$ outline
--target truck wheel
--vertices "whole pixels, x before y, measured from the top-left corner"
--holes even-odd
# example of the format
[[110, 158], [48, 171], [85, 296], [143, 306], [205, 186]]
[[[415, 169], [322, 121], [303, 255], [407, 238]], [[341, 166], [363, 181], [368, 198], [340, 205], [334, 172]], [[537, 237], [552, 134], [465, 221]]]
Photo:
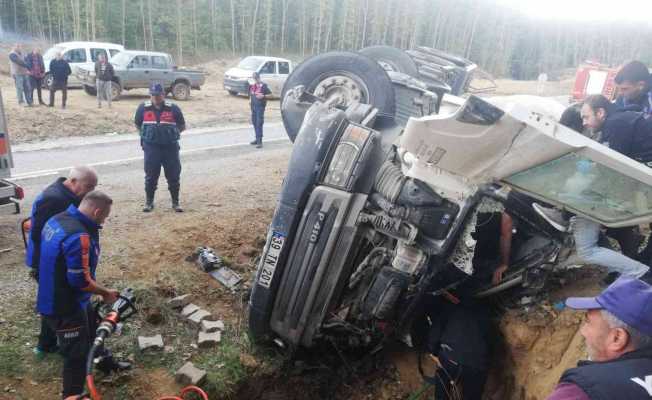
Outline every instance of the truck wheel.
[[111, 91], [112, 101], [113, 101], [117, 100], [120, 96], [122, 91], [121, 85], [119, 83], [115, 82], [111, 82]]
[[232, 96], [237, 96], [238, 94], [238, 92], [236, 91], [228, 91], [228, 94]]
[[419, 77], [417, 66], [413, 59], [403, 51], [395, 47], [378, 45], [364, 48], [359, 51], [359, 53], [376, 61], [387, 71], [391, 71], [403, 73], [415, 77]]
[[97, 95], [97, 91], [95, 87], [87, 85], [84, 85], [83, 88], [85, 93], [92, 96], [96, 96]]
[[178, 100], [188, 100], [190, 96], [190, 90], [191, 90], [188, 84], [183, 82], [176, 82], [172, 87], [172, 93], [175, 99]]
[[300, 85], [304, 87], [306, 91], [343, 108], [354, 103], [370, 104], [379, 110], [379, 115], [394, 117], [395, 107], [394, 89], [390, 79], [383, 68], [373, 60], [357, 53], [345, 52], [331, 52], [311, 57], [296, 67], [284, 84], [281, 95], [281, 103], [282, 119], [289, 138], [293, 141], [302, 125], [305, 112], [292, 112], [283, 107], [283, 101], [288, 91]]

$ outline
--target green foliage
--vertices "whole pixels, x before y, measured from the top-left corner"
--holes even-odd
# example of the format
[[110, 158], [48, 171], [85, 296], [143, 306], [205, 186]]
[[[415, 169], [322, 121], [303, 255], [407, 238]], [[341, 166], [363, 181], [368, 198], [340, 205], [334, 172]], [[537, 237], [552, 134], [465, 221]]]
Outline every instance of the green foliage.
[[587, 59], [616, 65], [630, 59], [636, 58], [648, 63], [652, 61], [652, 48], [646, 45], [652, 38], [651, 27], [633, 23], [556, 21], [533, 19], [493, 0], [15, 0], [0, 1], [0, 29], [39, 36], [54, 42], [73, 40], [104, 40], [124, 44], [129, 48], [169, 51], [184, 61], [194, 58], [204, 59], [230, 50], [233, 54], [264, 53], [288, 53], [303, 56], [330, 50], [354, 50], [371, 45], [384, 44], [405, 48], [423, 45], [434, 47], [470, 58], [485, 69], [499, 76], [511, 76], [518, 79], [533, 79], [541, 71], [550, 72], [574, 66]]

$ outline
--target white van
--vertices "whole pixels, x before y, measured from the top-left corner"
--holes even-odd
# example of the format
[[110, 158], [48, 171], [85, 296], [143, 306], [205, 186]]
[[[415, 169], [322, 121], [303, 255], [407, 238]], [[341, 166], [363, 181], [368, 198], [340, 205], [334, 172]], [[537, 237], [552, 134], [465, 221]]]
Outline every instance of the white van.
[[68, 86], [80, 86], [81, 84], [76, 77], [76, 68], [80, 66], [92, 67], [97, 60], [100, 54], [105, 54], [109, 59], [119, 52], [124, 51], [124, 46], [118, 44], [101, 42], [92, 42], [77, 41], [73, 42], [64, 42], [56, 44], [45, 52], [43, 56], [46, 72], [45, 83], [47, 87], [51, 87], [52, 78], [49, 72], [50, 61], [56, 58], [57, 53], [62, 53], [65, 60], [69, 62], [73, 74], [69, 77]]
[[266, 83], [271, 91], [273, 97], [280, 97], [282, 88], [285, 81], [293, 69], [293, 65], [291, 61], [283, 58], [260, 56], [250, 56], [241, 60], [237, 66], [226, 71], [223, 82], [224, 88], [230, 95], [247, 94], [249, 86], [248, 81], [252, 76], [252, 72], [259, 72], [262, 81]]

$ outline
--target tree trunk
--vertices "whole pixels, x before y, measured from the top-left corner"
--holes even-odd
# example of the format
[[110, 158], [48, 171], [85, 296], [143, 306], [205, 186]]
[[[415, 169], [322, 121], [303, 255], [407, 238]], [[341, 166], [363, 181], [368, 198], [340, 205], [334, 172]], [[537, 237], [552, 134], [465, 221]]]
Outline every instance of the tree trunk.
[[269, 55], [270, 48], [271, 42], [271, 37], [272, 15], [272, 0], [266, 0], [266, 5], [265, 28], [265, 55]]
[[182, 66], [183, 62], [183, 55], [182, 32], [182, 20], [181, 16], [182, 0], [177, 0], [177, 25], [176, 29], [177, 37], [177, 64]]
[[251, 29], [251, 39], [250, 52], [253, 54], [255, 51], [255, 38], [257, 21], [259, 8], [260, 4], [260, 0], [255, 0], [255, 5], [254, 12], [252, 20]]
[[196, 5], [196, 0], [192, 0], [192, 13], [193, 35], [193, 45], [194, 55], [198, 55], [198, 40], [197, 33], [198, 31], [197, 26]]
[[126, 44], [126, 0], [122, 0], [122, 18], [121, 37], [122, 39], [121, 42], [124, 47]]
[[149, 41], [150, 48], [151, 50], [155, 50], [154, 39], [153, 29], [152, 16], [152, 7], [151, 0], [147, 0], [148, 21]]
[[[48, 38], [51, 43], [53, 40], [51, 14], [50, 4], [49, 0], [46, 0], [46, 11], [48, 23]], [[2, 30], [0, 25], [0, 34]], [[0, 20], [0, 24], [1, 26], [1, 22]]]
[[140, 3], [140, 9], [142, 24], [143, 41], [144, 45], [143, 46], [145, 50], [149, 50], [148, 43], [148, 38], [146, 26], [146, 20], [144, 6], [145, 8], [145, 0], [141, 0]]
[[210, 9], [211, 20], [210, 18], [211, 26], [211, 30], [212, 46], [214, 51], [218, 50], [217, 49], [217, 34], [216, 25], [215, 4], [215, 0], [211, 0], [210, 3]]
[[286, 40], [287, 18], [289, 3], [290, 5], [290, 0], [282, 0], [282, 10], [281, 33], [281, 41], [280, 45], [281, 45], [280, 49], [281, 53], [285, 53], [286, 44]]
[[18, 33], [17, 11], [17, 7], [16, 0], [13, 0], [13, 29], [15, 33]]
[[233, 54], [235, 55], [236, 50], [237, 38], [236, 34], [237, 32], [235, 9], [233, 0], [230, 0], [231, 16], [231, 23], [232, 27], [231, 28], [232, 50]]
[[362, 35], [360, 44], [359, 48], [363, 48], [366, 47], [367, 35], [368, 16], [369, 10], [369, 0], [364, 0], [363, 16], [363, 20]]

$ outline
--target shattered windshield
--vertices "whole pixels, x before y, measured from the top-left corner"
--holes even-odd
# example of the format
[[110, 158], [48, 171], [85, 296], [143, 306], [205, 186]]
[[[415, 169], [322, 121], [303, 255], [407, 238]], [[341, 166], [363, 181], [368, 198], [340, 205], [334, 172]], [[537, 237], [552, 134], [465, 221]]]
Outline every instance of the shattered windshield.
[[626, 176], [610, 168], [575, 153], [569, 153], [555, 160], [510, 176], [504, 180], [515, 187], [564, 205], [568, 208], [607, 223], [613, 223], [652, 214], [652, 187], [632, 178]]

